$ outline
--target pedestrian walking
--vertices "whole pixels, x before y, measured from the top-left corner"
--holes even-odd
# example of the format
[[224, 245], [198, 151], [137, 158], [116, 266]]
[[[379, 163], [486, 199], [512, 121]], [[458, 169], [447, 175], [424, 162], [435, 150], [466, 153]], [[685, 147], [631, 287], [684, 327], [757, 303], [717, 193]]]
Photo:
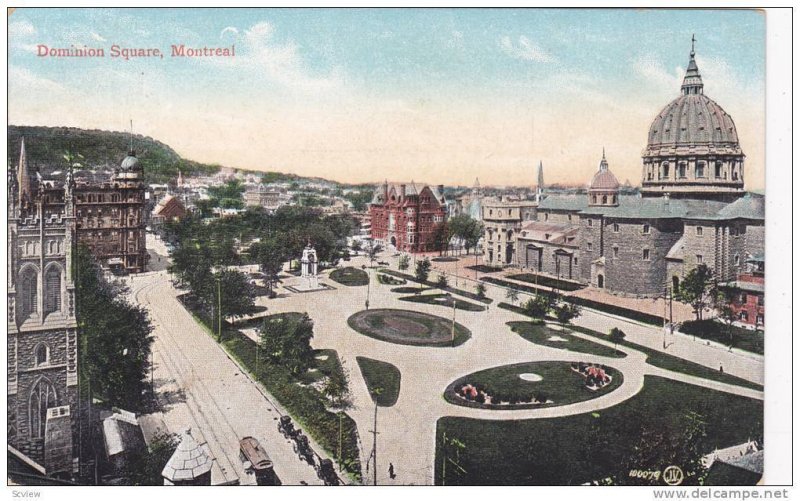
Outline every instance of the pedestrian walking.
[[393, 464], [390, 462], [388, 470], [390, 478], [393, 479], [395, 479], [395, 473]]

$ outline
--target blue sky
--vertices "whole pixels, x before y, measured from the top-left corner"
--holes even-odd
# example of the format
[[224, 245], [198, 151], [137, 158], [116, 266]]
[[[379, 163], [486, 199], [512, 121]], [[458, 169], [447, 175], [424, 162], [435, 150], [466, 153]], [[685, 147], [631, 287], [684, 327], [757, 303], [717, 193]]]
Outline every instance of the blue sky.
[[[753, 11], [645, 10], [434, 9], [20, 9], [9, 18], [10, 122], [122, 129], [131, 116], [140, 132], [162, 139], [189, 158], [240, 167], [283, 170], [349, 180], [373, 181], [396, 176], [397, 170], [433, 183], [470, 183], [478, 175], [487, 184], [533, 183], [535, 165], [541, 157], [549, 181], [582, 182], [596, 167], [601, 147], [607, 147], [612, 170], [636, 183], [649, 121], [677, 94], [694, 32], [698, 61], [708, 94], [734, 117], [748, 160], [748, 187], [763, 187], [763, 155], [765, 26], [763, 14]], [[109, 47], [113, 44], [130, 47], [156, 47], [168, 53], [171, 44], [184, 43], [188, 46], [237, 46], [236, 59], [181, 60], [52, 59], [35, 56], [35, 45]]]

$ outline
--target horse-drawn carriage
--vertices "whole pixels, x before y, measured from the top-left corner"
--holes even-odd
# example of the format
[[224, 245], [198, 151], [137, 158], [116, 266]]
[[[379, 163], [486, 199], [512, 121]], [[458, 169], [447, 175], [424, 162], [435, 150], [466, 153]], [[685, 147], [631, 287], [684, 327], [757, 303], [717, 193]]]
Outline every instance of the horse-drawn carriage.
[[340, 485], [340, 480], [337, 474], [336, 474], [332, 460], [328, 459], [321, 459], [315, 467], [318, 477], [323, 481], [326, 486], [335, 486]]
[[240, 440], [240, 458], [243, 462], [246, 470], [251, 471], [255, 474], [257, 485], [276, 485], [276, 478], [273, 467], [273, 463], [266, 451], [254, 437], [249, 436]]
[[285, 438], [290, 439], [294, 439], [297, 434], [300, 430], [294, 428], [294, 426], [290, 416], [284, 415], [279, 418], [278, 425], [278, 430]]
[[298, 430], [294, 438], [293, 448], [299, 459], [305, 461], [312, 466], [315, 465], [314, 453], [309, 443], [308, 437]]

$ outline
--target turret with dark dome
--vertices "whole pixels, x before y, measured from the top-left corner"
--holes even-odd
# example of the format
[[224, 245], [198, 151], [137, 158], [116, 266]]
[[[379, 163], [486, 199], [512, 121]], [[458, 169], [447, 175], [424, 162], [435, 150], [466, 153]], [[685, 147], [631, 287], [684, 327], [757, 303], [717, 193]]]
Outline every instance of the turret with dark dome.
[[702, 80], [695, 58], [693, 36], [689, 62], [681, 89], [681, 95], [666, 106], [653, 121], [648, 134], [648, 142], [643, 155], [642, 196], [662, 196], [666, 194], [676, 198], [701, 198], [730, 201], [744, 194], [744, 158], [733, 119], [715, 102], [704, 94]]

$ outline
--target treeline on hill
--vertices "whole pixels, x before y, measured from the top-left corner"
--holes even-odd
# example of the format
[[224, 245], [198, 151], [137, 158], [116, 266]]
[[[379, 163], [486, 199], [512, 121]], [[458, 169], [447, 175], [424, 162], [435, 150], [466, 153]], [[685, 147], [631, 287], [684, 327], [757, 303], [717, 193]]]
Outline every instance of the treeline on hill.
[[[83, 155], [82, 164], [89, 169], [118, 167], [130, 148], [130, 135], [125, 132], [94, 130], [66, 127], [20, 126], [10, 125], [8, 129], [8, 161], [15, 164], [19, 161], [20, 142], [24, 135], [29, 168], [39, 169], [45, 174], [66, 168], [66, 163], [63, 156], [66, 152]], [[149, 183], [166, 183], [175, 179], [179, 170], [185, 175], [213, 174], [219, 171], [220, 166], [204, 164], [181, 158], [171, 147], [149, 137], [134, 134], [133, 143], [136, 154], [144, 169], [145, 180]]]

